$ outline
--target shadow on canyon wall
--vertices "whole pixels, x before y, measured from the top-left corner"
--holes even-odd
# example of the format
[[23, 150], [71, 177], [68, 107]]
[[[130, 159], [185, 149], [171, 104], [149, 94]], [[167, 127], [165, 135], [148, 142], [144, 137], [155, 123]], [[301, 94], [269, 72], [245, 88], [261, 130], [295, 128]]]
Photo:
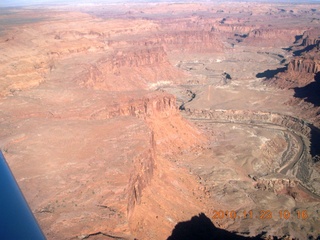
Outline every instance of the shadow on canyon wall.
[[311, 144], [310, 148], [311, 154], [313, 158], [314, 162], [316, 162], [320, 161], [320, 129], [319, 129], [315, 127], [311, 127]]
[[304, 48], [303, 49], [294, 51], [293, 54], [295, 56], [301, 56], [303, 52], [304, 53], [310, 51], [317, 46], [315, 45], [311, 45], [307, 46]]
[[303, 37], [303, 35], [296, 35], [295, 38], [295, 40], [293, 44], [298, 44], [299, 42]]
[[300, 98], [305, 100], [304, 101], [312, 103], [315, 106], [320, 106], [320, 72], [319, 72], [315, 75], [314, 79], [315, 81], [310, 83], [307, 85], [303, 87], [299, 87], [295, 88], [294, 89], [295, 92], [294, 97]]
[[[315, 75], [314, 79], [315, 81], [310, 83], [307, 85], [303, 87], [299, 87], [295, 88], [294, 89], [295, 92], [294, 97], [302, 99], [307, 102], [312, 103], [314, 106], [319, 107], [320, 105], [320, 72], [319, 72]], [[313, 127], [311, 127], [311, 153], [313, 157], [317, 155], [320, 155], [320, 129]]]
[[168, 237], [167, 240], [208, 240], [212, 239], [219, 240], [226, 240], [230, 239], [235, 240], [244, 240], [248, 239], [255, 240], [262, 239], [262, 234], [258, 236], [254, 237], [246, 237], [240, 236], [234, 233], [215, 227], [211, 220], [203, 213], [201, 213], [197, 216], [193, 216], [190, 221], [182, 222], [178, 223], [173, 230], [171, 236]]
[[256, 74], [256, 77], [259, 78], [265, 78], [270, 79], [274, 77], [276, 75], [281, 72], [285, 72], [283, 71], [287, 70], [287, 65], [286, 63], [285, 67], [283, 67], [272, 70], [269, 69], [261, 73]]

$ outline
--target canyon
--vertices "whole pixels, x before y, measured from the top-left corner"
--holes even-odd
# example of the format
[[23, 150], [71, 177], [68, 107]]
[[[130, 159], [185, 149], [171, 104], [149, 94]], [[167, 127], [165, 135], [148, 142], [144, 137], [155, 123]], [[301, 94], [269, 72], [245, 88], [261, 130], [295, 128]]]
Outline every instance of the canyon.
[[47, 239], [265, 239], [318, 239], [320, 235], [319, 221], [320, 193], [320, 74], [320, 5], [316, 3], [194, 2], [91, 4], [58, 5], [60, 4], [0, 8], [0, 127], [0, 147], [30, 207]]

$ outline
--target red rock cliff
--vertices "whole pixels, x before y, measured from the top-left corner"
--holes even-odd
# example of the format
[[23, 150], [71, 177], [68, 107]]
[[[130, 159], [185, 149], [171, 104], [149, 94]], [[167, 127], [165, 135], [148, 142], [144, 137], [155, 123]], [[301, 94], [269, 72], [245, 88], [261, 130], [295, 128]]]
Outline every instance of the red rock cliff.
[[178, 81], [185, 75], [168, 61], [167, 55], [162, 47], [149, 47], [136, 50], [125, 48], [127, 49], [118, 50], [112, 55], [102, 58], [94, 64], [87, 65], [83, 66], [84, 69], [80, 76], [77, 76], [76, 81], [82, 86], [90, 88], [118, 91], [125, 90], [123, 91], [142, 89], [148, 89], [162, 82], [168, 83]]
[[119, 102], [112, 104], [107, 104], [107, 106], [94, 112], [90, 116], [90, 118], [95, 119], [107, 119], [120, 116], [132, 116], [140, 118], [145, 119], [152, 117], [167, 117], [177, 115], [178, 111], [176, 105], [176, 99], [173, 95], [162, 92], [153, 92], [155, 93], [144, 94], [140, 96], [130, 98], [125, 96], [118, 96], [123, 99]]
[[165, 45], [169, 50], [172, 50], [184, 52], [206, 52], [210, 51], [215, 52], [219, 52], [223, 50], [224, 46], [221, 40], [216, 33], [212, 31], [195, 30], [193, 31], [182, 31], [174, 32], [162, 35], [160, 38], [161, 43]]
[[[302, 38], [302, 42], [301, 46], [296, 46], [301, 55], [292, 58], [289, 63], [286, 71], [282, 73], [277, 74], [271, 82], [277, 85], [278, 87], [283, 88], [301, 87], [305, 86], [314, 80], [314, 75], [320, 71], [320, 53], [318, 49], [319, 47], [320, 39], [319, 37], [320, 29], [315, 28], [304, 32]], [[302, 49], [301, 47], [306, 47]]]
[[320, 63], [319, 59], [314, 59], [316, 58], [311, 59], [305, 58], [296, 58], [292, 60], [291, 60], [288, 66], [288, 71], [293, 71], [303, 73], [309, 73], [314, 74], [320, 71]]
[[300, 29], [279, 29], [263, 28], [253, 29], [250, 33], [249, 31], [248, 37], [246, 40], [247, 43], [250, 44], [257, 46], [266, 46], [281, 47], [285, 47], [292, 44], [295, 40], [295, 36], [298, 35], [302, 34], [302, 30]]
[[315, 28], [305, 31], [302, 38], [302, 45], [306, 47], [311, 46], [316, 46], [319, 51], [320, 45], [320, 39], [319, 35], [320, 29], [318, 28]]

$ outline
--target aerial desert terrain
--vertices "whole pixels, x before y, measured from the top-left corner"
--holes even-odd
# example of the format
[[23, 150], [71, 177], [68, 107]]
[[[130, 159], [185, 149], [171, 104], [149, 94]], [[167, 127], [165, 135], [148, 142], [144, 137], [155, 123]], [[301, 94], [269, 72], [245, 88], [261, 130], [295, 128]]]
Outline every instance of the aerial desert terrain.
[[320, 3], [208, 2], [197, 2], [40, 5], [21, 7], [0, 7], [0, 147], [31, 209], [47, 239], [129, 239], [319, 239], [320, 227]]

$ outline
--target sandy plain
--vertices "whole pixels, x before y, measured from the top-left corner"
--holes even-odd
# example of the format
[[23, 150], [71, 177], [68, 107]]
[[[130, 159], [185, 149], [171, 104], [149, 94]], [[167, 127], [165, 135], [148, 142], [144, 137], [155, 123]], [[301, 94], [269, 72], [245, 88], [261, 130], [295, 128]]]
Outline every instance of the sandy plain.
[[[320, 122], [317, 102], [311, 103], [296, 96], [296, 89], [271, 84], [273, 78], [285, 74], [290, 75], [290, 81], [295, 83], [301, 79], [311, 78], [310, 82], [317, 82], [319, 46], [319, 35], [307, 33], [317, 29], [320, 21], [320, 6], [316, 4], [299, 4], [237, 3], [167, 3], [84, 6], [55, 6], [1, 9], [0, 47], [1, 51], [0, 98], [0, 146], [34, 214], [48, 239], [284, 239], [318, 239], [320, 230], [319, 219], [320, 167], [317, 155], [317, 128]], [[295, 50], [303, 53], [309, 51], [312, 67], [289, 68]], [[306, 85], [310, 81], [300, 80]]]

